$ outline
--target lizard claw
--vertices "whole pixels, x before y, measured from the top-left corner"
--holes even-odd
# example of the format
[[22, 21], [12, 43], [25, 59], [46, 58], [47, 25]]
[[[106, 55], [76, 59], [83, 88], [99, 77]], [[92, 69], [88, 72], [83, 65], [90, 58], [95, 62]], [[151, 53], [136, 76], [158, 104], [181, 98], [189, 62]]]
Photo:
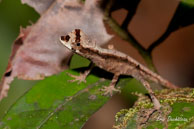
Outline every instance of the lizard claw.
[[117, 89], [113, 86], [107, 86], [109, 87], [105, 86], [100, 90], [105, 92], [102, 94], [106, 96], [108, 95], [112, 96], [114, 91], [117, 92], [121, 92], [119, 88]]
[[84, 74], [80, 74], [79, 76], [73, 75], [69, 73], [67, 73], [70, 77], [75, 78], [73, 80], [69, 80], [69, 82], [74, 82], [78, 81], [78, 85], [79, 84], [82, 82], [86, 83], [86, 79], [85, 81], [86, 77]]

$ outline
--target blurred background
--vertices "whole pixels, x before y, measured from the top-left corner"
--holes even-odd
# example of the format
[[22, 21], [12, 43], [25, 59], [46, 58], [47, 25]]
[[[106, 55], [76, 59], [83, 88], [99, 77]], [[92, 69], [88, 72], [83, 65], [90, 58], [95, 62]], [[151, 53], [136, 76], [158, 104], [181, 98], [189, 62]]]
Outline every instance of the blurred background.
[[[194, 25], [189, 25], [191, 26], [184, 27], [170, 34], [170, 36], [159, 46], [154, 49], [153, 54], [153, 60], [156, 67], [158, 71], [161, 75], [177, 85], [182, 86], [187, 86], [194, 87]], [[179, 1], [175, 0], [141, 0], [136, 13], [128, 27], [128, 28], [135, 38], [146, 48], [152, 43], [160, 37], [165, 31], [178, 5]], [[2, 0], [0, 3], [0, 76], [1, 78], [6, 68], [11, 51], [11, 47], [13, 42], [16, 38], [18, 36], [20, 27], [26, 27], [26, 26], [36, 22], [39, 17], [39, 14], [35, 12], [32, 8], [26, 5], [21, 4], [20, 0]], [[124, 108], [128, 108], [131, 104], [128, 98], [127, 100], [121, 95], [116, 95], [102, 108], [91, 117], [84, 127], [84, 129], [111, 129], [114, 123], [114, 119], [115, 113]], [[25, 81], [16, 79], [12, 84], [9, 92], [9, 96], [0, 103], [0, 119], [5, 111], [13, 102], [30, 88], [32, 87], [35, 82], [33, 81]], [[136, 50], [132, 47], [129, 43], [122, 40], [117, 35], [108, 43], [114, 45], [115, 49], [126, 53], [134, 58], [143, 64], [145, 64], [143, 60]], [[120, 25], [122, 23], [127, 14], [127, 10], [121, 9], [116, 11], [111, 14], [117, 21]], [[114, 34], [114, 33], [107, 25], [107, 30], [110, 34]], [[107, 45], [103, 46], [107, 48]]]

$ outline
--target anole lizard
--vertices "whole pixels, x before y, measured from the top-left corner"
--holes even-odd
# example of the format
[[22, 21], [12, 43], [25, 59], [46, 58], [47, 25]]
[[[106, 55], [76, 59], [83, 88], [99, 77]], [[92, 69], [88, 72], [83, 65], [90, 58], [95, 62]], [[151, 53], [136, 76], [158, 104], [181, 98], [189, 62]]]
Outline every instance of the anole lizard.
[[[103, 69], [114, 74], [114, 76], [109, 86], [108, 87], [104, 87], [105, 95], [108, 94], [112, 95], [113, 90], [114, 91], [119, 91], [119, 90], [115, 88], [116, 83], [118, 79], [119, 75], [129, 75], [135, 78], [141, 82], [145, 87], [149, 93], [156, 109], [160, 109], [161, 106], [159, 102], [151, 88], [150, 85], [145, 79], [148, 79], [157, 83], [159, 83], [168, 88], [177, 88], [177, 87], [168, 81], [164, 79], [159, 75], [151, 71], [147, 68], [129, 56], [116, 50], [104, 49], [96, 45], [96, 43], [88, 38], [86, 34], [84, 34], [80, 29], [76, 29], [72, 31], [72, 32], [65, 36], [61, 36], [60, 39], [61, 43], [66, 47], [76, 53], [92, 61], [94, 64]], [[78, 77], [77, 80], [80, 79], [84, 81], [82, 77]], [[89, 74], [89, 72], [86, 72], [85, 75]]]

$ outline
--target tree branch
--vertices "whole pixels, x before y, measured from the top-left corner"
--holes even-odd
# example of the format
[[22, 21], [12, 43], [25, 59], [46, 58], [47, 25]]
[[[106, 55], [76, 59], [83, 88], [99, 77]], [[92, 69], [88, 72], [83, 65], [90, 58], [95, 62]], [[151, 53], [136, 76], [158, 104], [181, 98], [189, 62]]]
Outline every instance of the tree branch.
[[127, 30], [128, 26], [130, 22], [133, 17], [133, 15], [136, 13], [134, 12], [128, 12], [126, 17], [121, 26], [123, 29]]
[[[127, 30], [123, 28], [112, 18], [110, 14], [112, 5], [113, 5], [114, 1], [115, 0], [109, 0], [109, 2], [106, 7], [105, 10], [104, 16], [104, 20], [113, 30], [114, 31], [124, 40], [130, 43], [134, 48], [138, 50], [139, 53], [143, 58], [148, 66], [152, 71], [157, 72], [156, 68], [155, 68], [152, 60], [151, 53], [150, 53], [139, 43], [138, 42]], [[130, 19], [132, 18], [131, 16]]]
[[150, 53], [152, 53], [153, 49], [160, 45], [170, 34], [172, 32], [168, 30], [164, 33], [163, 34], [158, 40], [157, 40], [148, 47], [147, 51]]

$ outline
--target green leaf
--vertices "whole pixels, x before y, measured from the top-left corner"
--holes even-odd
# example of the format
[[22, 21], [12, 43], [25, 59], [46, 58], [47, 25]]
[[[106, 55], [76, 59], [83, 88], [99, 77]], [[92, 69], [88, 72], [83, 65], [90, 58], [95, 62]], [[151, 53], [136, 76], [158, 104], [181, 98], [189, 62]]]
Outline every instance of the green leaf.
[[193, 7], [194, 7], [194, 0], [181, 0], [182, 3], [188, 6]]
[[73, 69], [84, 67], [85, 67], [89, 66], [90, 62], [89, 60], [83, 57], [76, 54], [75, 53], [72, 57], [71, 61], [70, 62], [70, 68]]
[[[168, 125], [168, 129], [177, 129], [194, 128], [194, 98], [194, 89], [188, 88], [179, 88], [181, 89], [173, 90], [162, 90], [155, 95], [159, 98], [162, 105], [161, 112], [156, 111], [151, 115], [147, 121], [145, 121], [145, 116], [148, 115], [148, 112], [153, 109], [153, 105], [148, 97], [141, 94], [139, 94], [135, 93], [139, 96], [139, 98], [134, 107], [129, 109], [130, 110], [124, 109], [117, 113], [116, 118], [116, 124], [114, 127], [117, 129], [134, 129], [138, 128], [155, 129], [155, 128], [162, 129], [166, 127], [166, 125]], [[167, 122], [164, 121], [167, 120]]]
[[133, 106], [134, 102], [136, 101], [138, 97], [135, 95], [131, 93], [137, 92], [142, 93], [144, 94], [148, 92], [147, 91], [143, 85], [138, 81], [135, 79], [130, 80], [132, 81], [126, 82], [126, 81], [122, 83], [128, 83], [126, 84], [122, 84], [125, 85], [130, 85], [128, 86], [124, 86], [126, 87], [122, 88], [122, 92], [121, 92], [123, 97], [128, 101], [131, 103], [129, 103], [130, 107]]
[[[46, 129], [59, 129], [63, 128], [68, 129], [76, 129], [81, 128], [88, 119], [94, 113], [107, 102], [111, 98], [108, 96], [103, 96], [103, 91], [99, 90], [104, 86], [109, 85], [110, 80], [101, 79], [94, 75], [89, 75], [87, 78], [87, 83], [82, 83], [78, 85], [77, 82], [70, 82], [67, 80], [72, 80], [72, 77], [68, 76], [66, 72], [76, 75], [79, 73], [71, 70], [66, 71], [61, 73], [61, 74], [46, 78], [46, 79], [41, 81], [37, 84], [28, 92], [15, 103], [4, 117], [0, 124], [0, 128], [23, 129], [37, 128]], [[131, 86], [130, 83], [133, 79], [129, 78], [128, 79], [120, 79], [118, 86], [122, 88], [126, 86], [133, 87], [136, 85]]]

